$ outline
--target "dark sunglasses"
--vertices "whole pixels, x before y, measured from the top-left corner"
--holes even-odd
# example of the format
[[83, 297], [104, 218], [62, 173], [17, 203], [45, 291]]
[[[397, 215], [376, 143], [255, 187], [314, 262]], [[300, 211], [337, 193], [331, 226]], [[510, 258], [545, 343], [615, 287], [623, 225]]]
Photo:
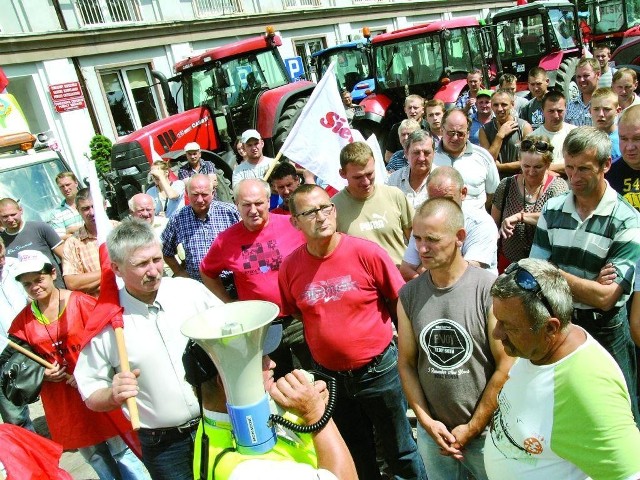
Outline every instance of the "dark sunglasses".
[[553, 151], [554, 147], [549, 143], [545, 141], [534, 141], [526, 139], [521, 141], [520, 146], [521, 151], [529, 151], [535, 148], [538, 153], [544, 153], [548, 151]]
[[516, 262], [511, 264], [505, 269], [504, 273], [508, 275], [515, 272], [514, 281], [520, 288], [528, 292], [535, 294], [536, 296], [542, 303], [550, 315], [553, 316], [553, 310], [547, 299], [543, 293], [539, 284], [533, 275], [527, 270], [522, 267]]

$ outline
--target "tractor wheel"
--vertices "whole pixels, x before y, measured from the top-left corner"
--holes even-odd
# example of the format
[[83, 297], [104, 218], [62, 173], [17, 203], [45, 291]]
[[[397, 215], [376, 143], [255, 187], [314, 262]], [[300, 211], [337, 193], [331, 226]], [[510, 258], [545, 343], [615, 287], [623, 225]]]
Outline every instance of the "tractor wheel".
[[555, 88], [562, 91], [566, 97], [567, 103], [574, 98], [579, 97], [579, 91], [577, 85], [573, 79], [575, 73], [575, 69], [579, 59], [575, 57], [571, 57], [569, 58], [565, 58], [556, 72], [555, 84]]
[[233, 170], [229, 165], [222, 157], [217, 154], [213, 152], [207, 151], [202, 151], [202, 159], [210, 161], [214, 164], [215, 168], [221, 170], [226, 178], [230, 181], [232, 180]]
[[273, 148], [274, 150], [273, 155], [275, 156], [279, 151], [292, 128], [309, 98], [307, 97], [301, 97], [286, 107], [282, 113], [275, 128], [275, 133], [273, 137]]

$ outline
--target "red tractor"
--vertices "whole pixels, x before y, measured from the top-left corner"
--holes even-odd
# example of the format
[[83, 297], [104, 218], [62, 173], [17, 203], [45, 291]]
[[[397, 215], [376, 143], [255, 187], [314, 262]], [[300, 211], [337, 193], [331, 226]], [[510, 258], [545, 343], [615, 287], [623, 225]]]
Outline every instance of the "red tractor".
[[612, 52], [623, 43], [623, 38], [638, 37], [640, 33], [637, 29], [640, 25], [640, 3], [636, 0], [578, 0], [577, 3], [584, 42], [592, 46], [603, 43], [610, 46]]
[[[203, 159], [212, 161], [230, 180], [233, 168], [222, 157], [230, 154], [233, 141], [244, 131], [251, 128], [258, 130], [265, 141], [265, 155], [274, 157], [315, 86], [311, 81], [290, 81], [277, 47], [283, 42], [269, 27], [266, 35], [243, 40], [210, 50], [177, 63], [174, 68], [177, 75], [170, 80], [180, 82], [185, 111], [160, 120], [122, 138], [112, 148], [112, 168], [119, 184], [138, 184], [141, 188], [146, 183], [151, 164], [158, 153], [164, 160], [177, 161], [185, 160], [183, 149], [187, 143], [196, 141], [201, 147]], [[157, 74], [166, 97], [170, 97], [170, 90], [165, 78]]]
[[501, 9], [491, 17], [490, 22], [495, 50], [500, 60], [503, 73], [510, 73], [516, 76], [520, 89], [527, 89], [527, 79], [529, 70], [538, 65], [548, 72], [551, 86], [561, 90], [569, 98], [577, 95], [577, 88], [572, 80], [575, 72], [575, 67], [582, 54], [582, 46], [575, 5], [565, 0], [520, 2], [517, 6]]
[[477, 19], [473, 17], [461, 17], [456, 19], [430, 22], [378, 35], [372, 39], [374, 63], [375, 92], [364, 99], [360, 104], [365, 110], [365, 118], [353, 123], [355, 127], [367, 133], [374, 132], [380, 137], [395, 123], [404, 118], [403, 106], [405, 97], [410, 94], [418, 94], [427, 99], [438, 98], [448, 106], [454, 103], [466, 86], [467, 73], [477, 68], [483, 70], [486, 86], [490, 75], [495, 75], [496, 70], [495, 65], [489, 65], [492, 57], [489, 42]]

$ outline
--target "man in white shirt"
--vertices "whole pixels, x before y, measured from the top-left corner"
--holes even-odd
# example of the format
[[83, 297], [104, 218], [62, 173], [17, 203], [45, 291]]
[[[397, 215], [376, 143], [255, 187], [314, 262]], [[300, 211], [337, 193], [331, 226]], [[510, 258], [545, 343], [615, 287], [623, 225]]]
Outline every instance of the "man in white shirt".
[[263, 178], [269, 167], [273, 159], [263, 155], [264, 142], [259, 132], [253, 129], [249, 129], [242, 133], [241, 139], [246, 155], [244, 161], [235, 167], [232, 178], [232, 184], [236, 185], [240, 180], [248, 178]]
[[570, 131], [577, 127], [564, 121], [566, 110], [566, 98], [562, 92], [552, 90], [545, 94], [542, 100], [542, 107], [544, 114], [544, 123], [532, 132], [532, 135], [543, 136], [547, 136], [550, 140], [554, 148], [553, 159], [554, 160], [549, 169], [557, 173], [564, 174], [564, 159], [562, 151], [562, 147], [564, 140]]
[[138, 433], [142, 449], [142, 459], [153, 479], [169, 478], [183, 480], [192, 480], [193, 440], [198, 423], [199, 411], [197, 400], [191, 388], [184, 380], [185, 374], [181, 359], [187, 340], [179, 330], [186, 319], [222, 303], [201, 284], [189, 278], [162, 278], [163, 258], [160, 244], [150, 225], [135, 219], [126, 219], [109, 234], [107, 245], [115, 274], [123, 279], [124, 285], [119, 292], [119, 303], [123, 307], [124, 339], [132, 372], [122, 372], [116, 346], [115, 333], [110, 325], [103, 328], [82, 350], [74, 374], [81, 394], [89, 408], [96, 411], [107, 411], [123, 407], [129, 397], [134, 397], [138, 406], [141, 427]]

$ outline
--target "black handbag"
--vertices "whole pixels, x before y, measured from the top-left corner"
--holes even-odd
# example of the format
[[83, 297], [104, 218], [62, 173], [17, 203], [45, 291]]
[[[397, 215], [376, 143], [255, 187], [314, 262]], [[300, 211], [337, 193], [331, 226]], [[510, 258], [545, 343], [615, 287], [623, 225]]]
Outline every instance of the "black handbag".
[[[5, 397], [15, 405], [20, 406], [33, 403], [38, 399], [41, 390], [45, 368], [41, 365], [22, 353], [7, 347], [3, 353], [2, 358], [9, 358], [2, 363], [0, 375], [0, 386]], [[31, 350], [28, 344], [15, 338], [11, 338], [18, 343], [25, 348]], [[9, 349], [12, 353], [7, 352]]]

